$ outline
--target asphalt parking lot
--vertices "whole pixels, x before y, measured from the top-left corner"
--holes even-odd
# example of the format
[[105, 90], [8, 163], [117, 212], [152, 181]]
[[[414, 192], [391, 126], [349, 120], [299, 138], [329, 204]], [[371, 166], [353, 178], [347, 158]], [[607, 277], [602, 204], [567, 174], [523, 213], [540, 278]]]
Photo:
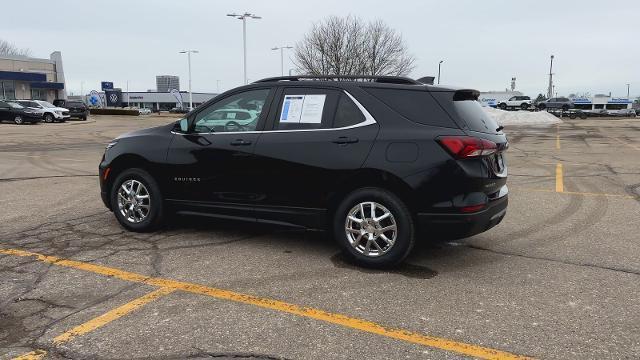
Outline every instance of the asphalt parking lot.
[[150, 234], [125, 233], [100, 200], [96, 169], [106, 142], [126, 131], [170, 122], [172, 117], [122, 117], [94, 116], [87, 121], [21, 126], [0, 123], [0, 359], [64, 359], [180, 358], [319, 359], [454, 359], [459, 358], [640, 359], [640, 119], [610, 119], [568, 120], [550, 127], [507, 127], [510, 203], [506, 220], [488, 232], [446, 245], [422, 242], [404, 266], [391, 272], [359, 269], [341, 260], [337, 246], [323, 233], [192, 218], [171, 218], [164, 230]]

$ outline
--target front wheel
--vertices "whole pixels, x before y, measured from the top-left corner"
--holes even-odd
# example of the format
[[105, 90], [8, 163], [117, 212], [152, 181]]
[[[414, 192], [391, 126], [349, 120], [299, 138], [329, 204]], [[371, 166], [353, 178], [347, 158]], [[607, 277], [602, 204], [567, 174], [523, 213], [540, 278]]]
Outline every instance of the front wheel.
[[529, 106], [530, 105], [526, 103], [522, 103], [521, 105], [521, 109], [523, 110], [527, 110]]
[[44, 119], [46, 123], [53, 123], [54, 119], [53, 115], [49, 113], [48, 113], [44, 115]]
[[342, 248], [344, 253], [356, 263], [362, 266], [376, 268], [387, 268], [397, 265], [407, 257], [414, 245], [415, 233], [413, 218], [407, 206], [396, 196], [391, 192], [378, 188], [362, 188], [349, 194], [338, 207], [334, 215], [333, 228], [334, 237]]
[[154, 230], [160, 225], [163, 217], [163, 199], [159, 187], [156, 182], [149, 173], [141, 169], [133, 168], [124, 171], [118, 175], [113, 184], [111, 191], [111, 207], [117, 219], [123, 227], [130, 231], [139, 232], [146, 232]]
[[22, 125], [24, 122], [21, 116], [16, 116], [14, 119], [15, 124], [20, 125]]
[[499, 108], [503, 110], [506, 110], [507, 108], [507, 107], [506, 103], [501, 103], [500, 105], [499, 103]]

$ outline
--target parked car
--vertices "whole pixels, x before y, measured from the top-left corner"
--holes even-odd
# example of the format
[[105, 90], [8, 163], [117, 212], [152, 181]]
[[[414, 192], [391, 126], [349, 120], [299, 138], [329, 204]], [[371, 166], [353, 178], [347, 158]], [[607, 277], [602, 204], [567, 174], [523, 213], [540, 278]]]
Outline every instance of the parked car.
[[621, 117], [636, 117], [636, 111], [633, 109], [622, 109], [618, 110], [607, 110], [607, 114], [610, 116]]
[[29, 123], [39, 123], [42, 119], [41, 114], [36, 110], [24, 107], [16, 102], [12, 101], [0, 101], [0, 121], [10, 121], [18, 125]]
[[570, 109], [574, 107], [573, 102], [569, 98], [561, 97], [557, 97], [555, 98], [551, 98], [544, 101], [538, 103], [538, 107], [540, 110], [549, 109], [561, 109], [565, 111]]
[[510, 108], [519, 108], [525, 110], [529, 108], [532, 104], [532, 99], [528, 96], [513, 96], [507, 100], [499, 102], [498, 107], [503, 110]]
[[45, 101], [39, 100], [18, 100], [14, 101], [25, 107], [41, 110], [42, 118], [45, 122], [50, 123], [57, 121], [62, 122], [66, 121], [66, 119], [70, 118], [70, 114], [68, 109], [59, 107]]
[[175, 113], [184, 114], [189, 112], [189, 110], [185, 108], [175, 107], [169, 110], [170, 113]]
[[86, 121], [89, 115], [89, 108], [85, 103], [81, 101], [77, 101], [67, 100], [64, 106], [69, 110], [69, 114], [71, 118], [77, 118]]
[[[375, 267], [396, 265], [408, 255], [421, 232], [420, 240], [465, 237], [486, 231], [499, 223], [505, 216], [508, 199], [507, 168], [504, 153], [508, 146], [507, 139], [500, 126], [484, 112], [477, 100], [479, 91], [427, 85], [403, 77], [342, 77], [322, 80], [300, 77], [269, 78], [231, 90], [200, 106], [184, 118], [163, 126], [130, 132], [115, 139], [108, 144], [98, 169], [102, 200], [126, 230], [142, 232], [158, 228], [169, 210], [188, 216], [206, 216], [329, 230], [348, 256], [361, 265]], [[222, 119], [227, 122], [212, 129], [206, 124], [212, 115], [226, 109], [256, 111], [256, 120], [242, 125], [235, 119]]]
[[140, 115], [148, 115], [152, 113], [151, 109], [147, 108], [139, 108], [137, 109]]

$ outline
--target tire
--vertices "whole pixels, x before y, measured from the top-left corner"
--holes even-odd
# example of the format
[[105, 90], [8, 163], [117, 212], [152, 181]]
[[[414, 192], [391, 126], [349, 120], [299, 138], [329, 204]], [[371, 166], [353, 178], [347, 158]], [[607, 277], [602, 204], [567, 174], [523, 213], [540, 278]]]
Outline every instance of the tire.
[[507, 107], [506, 103], [500, 103], [498, 106], [500, 109], [505, 110], [507, 109]]
[[582, 113], [578, 116], [582, 119], [587, 119], [588, 115], [586, 113]]
[[577, 115], [575, 113], [571, 113], [569, 116], [570, 119], [576, 119]]
[[54, 118], [52, 114], [48, 113], [46, 113], [43, 118], [46, 123], [52, 123], [54, 122]]
[[562, 111], [568, 111], [569, 109], [569, 105], [566, 105], [566, 104], [562, 106]]
[[539, 104], [538, 107], [539, 110], [545, 110], [546, 108], [546, 104]]
[[24, 120], [23, 119], [21, 116], [16, 116], [14, 119], [14, 121], [16, 125], [20, 125], [24, 124]]
[[[354, 262], [360, 266], [374, 268], [388, 268], [399, 264], [406, 258], [414, 246], [415, 238], [415, 229], [413, 217], [406, 205], [396, 196], [391, 192], [378, 188], [369, 187], [356, 190], [346, 196], [336, 210], [333, 217], [333, 235], [345, 254]], [[373, 203], [376, 208], [374, 214], [378, 219], [388, 212], [387, 217], [376, 222], [371, 221], [371, 207]], [[370, 232], [363, 235], [364, 228], [359, 222], [351, 220], [349, 214], [353, 218], [368, 221], [367, 228]], [[379, 231], [385, 228], [392, 228], [395, 224], [395, 230]], [[390, 245], [384, 238], [393, 241]], [[360, 205], [364, 208], [364, 215], [362, 211]], [[347, 231], [348, 228], [356, 231]]]
[[520, 107], [523, 110], [527, 110], [529, 108], [529, 104], [525, 103], [522, 103]]
[[81, 119], [82, 121], [86, 121], [87, 120], [87, 116], [83, 116]]
[[[157, 229], [162, 222], [164, 209], [162, 195], [158, 185], [151, 175], [142, 169], [134, 168], [125, 170], [117, 176], [112, 186], [110, 196], [110, 204], [116, 218], [125, 229], [135, 232], [148, 232]], [[128, 188], [132, 185], [132, 191], [138, 194], [129, 196], [122, 187]], [[128, 202], [118, 200], [122, 190], [123, 198], [128, 200]], [[132, 204], [131, 197], [135, 197], [136, 201]], [[148, 196], [146, 199], [138, 197], [146, 195]]]

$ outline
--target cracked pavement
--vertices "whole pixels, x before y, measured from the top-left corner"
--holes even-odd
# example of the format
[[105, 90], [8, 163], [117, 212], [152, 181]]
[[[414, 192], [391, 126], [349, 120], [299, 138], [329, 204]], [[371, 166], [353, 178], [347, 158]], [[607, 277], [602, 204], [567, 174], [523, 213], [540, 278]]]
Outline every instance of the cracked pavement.
[[[510, 203], [506, 219], [489, 232], [451, 243], [432, 243], [423, 238], [405, 266], [389, 272], [362, 269], [343, 262], [337, 247], [325, 233], [191, 217], [172, 217], [161, 231], [148, 234], [126, 233], [100, 201], [96, 168], [106, 143], [123, 132], [170, 122], [171, 117], [140, 117], [94, 116], [89, 121], [27, 126], [0, 124], [0, 249], [16, 249], [106, 266], [138, 274], [215, 287], [345, 315], [419, 333], [539, 358], [560, 359], [638, 359], [640, 355], [640, 149], [640, 120], [620, 119], [567, 120], [558, 127], [507, 127], [511, 147], [508, 152]], [[41, 348], [49, 359], [193, 358], [264, 359], [356, 358], [377, 359], [401, 358], [456, 359], [462, 355], [273, 310], [179, 291], [168, 294], [71, 341], [53, 346], [54, 337], [153, 291], [155, 287], [23, 257], [0, 254], [0, 359], [8, 359]], [[555, 193], [557, 163], [563, 164], [565, 193]], [[555, 148], [558, 134], [562, 148]]]

